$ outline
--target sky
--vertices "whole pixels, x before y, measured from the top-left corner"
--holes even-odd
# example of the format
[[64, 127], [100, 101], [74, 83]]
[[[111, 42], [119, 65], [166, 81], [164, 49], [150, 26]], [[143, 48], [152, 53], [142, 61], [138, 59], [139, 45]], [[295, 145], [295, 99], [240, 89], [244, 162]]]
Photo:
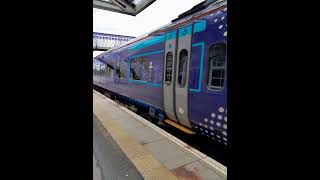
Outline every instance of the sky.
[[195, 5], [203, 1], [204, 0], [157, 0], [141, 12], [136, 16], [132, 16], [113, 12], [93, 8], [93, 31], [96, 32], [124, 35], [133, 36], [137, 37], [160, 27], [169, 23], [173, 19], [177, 18], [179, 14], [183, 13], [191, 8]]
[[[197, 4], [204, 0], [157, 0], [141, 12], [136, 16], [127, 15], [108, 11], [93, 8], [93, 31], [96, 32], [123, 35], [138, 37], [165, 25], [169, 24], [172, 20], [176, 18], [182, 13], [190, 9]], [[94, 52], [94, 57], [102, 52]]]

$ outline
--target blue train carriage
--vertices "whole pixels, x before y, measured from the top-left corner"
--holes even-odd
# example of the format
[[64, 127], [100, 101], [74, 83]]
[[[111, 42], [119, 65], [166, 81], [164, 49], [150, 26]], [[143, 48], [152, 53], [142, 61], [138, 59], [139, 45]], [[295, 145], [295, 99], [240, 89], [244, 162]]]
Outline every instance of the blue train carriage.
[[226, 52], [227, 48], [227, 4], [223, 0], [222, 3], [211, 5], [193, 15], [175, 20], [172, 24], [156, 31], [131, 43], [105, 53], [96, 57], [94, 61], [94, 82], [95, 84], [116, 94], [124, 100], [138, 107], [142, 106], [148, 109], [150, 115], [158, 118], [190, 134], [198, 132], [222, 144], [227, 145], [227, 60]]

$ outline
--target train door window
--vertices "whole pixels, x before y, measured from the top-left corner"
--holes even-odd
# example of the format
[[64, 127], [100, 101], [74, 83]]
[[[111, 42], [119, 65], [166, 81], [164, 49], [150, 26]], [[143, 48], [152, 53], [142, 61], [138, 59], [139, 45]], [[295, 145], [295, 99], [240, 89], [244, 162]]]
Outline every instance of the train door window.
[[168, 52], [166, 56], [166, 61], [165, 76], [165, 81], [167, 85], [170, 85], [172, 81], [172, 74], [173, 58], [173, 54], [172, 52]]
[[178, 84], [180, 87], [184, 87], [186, 83], [187, 76], [187, 72], [188, 56], [188, 51], [184, 49], [180, 52], [179, 56], [179, 60], [178, 73]]
[[207, 84], [210, 89], [220, 90], [223, 89], [224, 85], [225, 74], [226, 56], [226, 44], [222, 43], [217, 43], [219, 44], [213, 44], [209, 49], [209, 67], [208, 84]]

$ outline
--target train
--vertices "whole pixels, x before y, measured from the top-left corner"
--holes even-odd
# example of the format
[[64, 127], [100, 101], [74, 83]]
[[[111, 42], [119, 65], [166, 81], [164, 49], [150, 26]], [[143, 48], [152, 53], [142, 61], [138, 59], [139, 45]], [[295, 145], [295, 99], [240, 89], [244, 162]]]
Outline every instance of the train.
[[107, 51], [93, 58], [93, 84], [94, 88], [102, 89], [105, 94], [114, 99], [125, 102], [133, 110], [145, 110], [148, 115], [160, 121], [173, 126], [189, 134], [198, 134], [222, 145], [227, 147], [227, 0], [208, 0], [200, 3], [189, 10], [181, 14], [169, 24], [140, 37], [136, 38], [121, 46]]

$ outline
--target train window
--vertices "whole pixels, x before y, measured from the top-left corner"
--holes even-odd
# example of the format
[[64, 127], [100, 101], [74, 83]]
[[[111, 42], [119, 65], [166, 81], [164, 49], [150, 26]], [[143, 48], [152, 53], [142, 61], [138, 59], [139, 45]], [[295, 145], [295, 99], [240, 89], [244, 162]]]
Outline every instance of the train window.
[[106, 66], [105, 71], [105, 76], [108, 77], [108, 74], [109, 68], [110, 67]]
[[209, 49], [209, 67], [208, 84], [207, 84], [209, 88], [214, 89], [223, 89], [224, 85], [225, 72], [226, 58], [226, 44], [222, 43], [212, 45]]
[[117, 78], [123, 79], [121, 78], [127, 78], [127, 67], [126, 62], [122, 61], [117, 61], [116, 64], [116, 72]]
[[108, 64], [107, 63], [106, 72], [106, 76], [109, 78], [113, 78], [114, 69], [113, 66], [112, 66]]
[[96, 75], [100, 75], [99, 74], [100, 67], [99, 64], [96, 64], [95, 71]]
[[179, 58], [179, 62], [178, 77], [178, 84], [180, 87], [184, 87], [186, 83], [187, 76], [187, 72], [188, 56], [188, 51], [184, 49], [180, 52]]
[[121, 78], [127, 78], [127, 67], [128, 69], [127, 65], [127, 61], [126, 63], [123, 59], [120, 63], [120, 68]]
[[149, 67], [150, 61], [144, 57], [139, 57], [141, 58], [136, 58], [131, 60], [130, 63], [130, 73], [131, 79], [135, 80], [150, 81], [150, 72]]
[[166, 56], [166, 66], [165, 77], [165, 81], [167, 85], [170, 85], [172, 81], [172, 74], [173, 58], [173, 54], [172, 52], [168, 52]]
[[118, 60], [116, 63], [116, 76], [117, 78], [121, 78], [120, 67], [120, 63]]
[[100, 64], [96, 64], [95, 69], [95, 73], [98, 77], [100, 74]]
[[95, 76], [96, 72], [95, 63], [93, 63], [93, 73]]
[[100, 70], [99, 75], [102, 76], [105, 74], [105, 65], [104, 64], [100, 64]]

